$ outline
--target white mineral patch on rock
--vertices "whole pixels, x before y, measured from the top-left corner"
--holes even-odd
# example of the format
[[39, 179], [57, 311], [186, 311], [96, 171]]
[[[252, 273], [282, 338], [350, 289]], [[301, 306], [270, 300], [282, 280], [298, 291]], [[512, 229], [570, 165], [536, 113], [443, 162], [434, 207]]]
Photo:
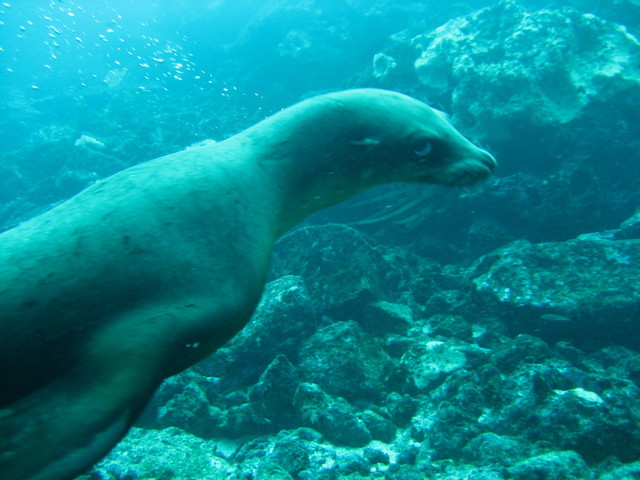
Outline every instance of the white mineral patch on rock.
[[585, 402], [596, 405], [603, 404], [604, 401], [597, 393], [585, 390], [581, 388], [575, 388], [567, 391], [561, 390], [555, 390], [555, 393], [559, 395], [573, 395], [579, 398]]
[[418, 389], [422, 389], [427, 388], [430, 382], [438, 378], [442, 375], [452, 372], [464, 366], [466, 362], [466, 358], [465, 354], [450, 343], [439, 341], [430, 341], [425, 343], [419, 351], [411, 351], [403, 357], [402, 362], [411, 370], [414, 383]]
[[385, 77], [390, 71], [396, 68], [397, 64], [395, 60], [390, 56], [383, 53], [378, 53], [374, 55], [373, 62], [373, 73], [374, 77], [379, 78]]
[[104, 148], [107, 146], [103, 142], [93, 137], [88, 135], [83, 134], [74, 142], [74, 146], [78, 147], [85, 146], [91, 146], [99, 148]]

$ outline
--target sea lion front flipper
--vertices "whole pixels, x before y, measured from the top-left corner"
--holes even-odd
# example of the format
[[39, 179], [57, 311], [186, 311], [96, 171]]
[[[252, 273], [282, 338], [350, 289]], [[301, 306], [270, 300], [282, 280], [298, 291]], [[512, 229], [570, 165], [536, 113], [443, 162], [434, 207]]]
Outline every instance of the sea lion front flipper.
[[226, 295], [224, 302], [191, 297], [185, 304], [168, 303], [142, 306], [110, 319], [80, 350], [73, 368], [23, 399], [0, 410], [0, 480], [69, 480], [85, 471], [106, 454], [122, 438], [163, 379], [197, 362], [231, 337], [242, 326], [234, 319], [249, 317], [251, 312], [236, 310], [230, 303], [232, 295]]
[[[89, 384], [74, 375], [66, 375], [5, 410], [0, 410], [0, 477], [4, 480], [66, 480], [83, 472], [107, 453], [124, 435], [148, 398], [149, 392], [134, 395], [138, 398], [127, 398], [117, 384], [119, 380], [115, 378], [110, 382], [102, 378]], [[116, 398], [109, 393], [110, 389], [122, 398]]]

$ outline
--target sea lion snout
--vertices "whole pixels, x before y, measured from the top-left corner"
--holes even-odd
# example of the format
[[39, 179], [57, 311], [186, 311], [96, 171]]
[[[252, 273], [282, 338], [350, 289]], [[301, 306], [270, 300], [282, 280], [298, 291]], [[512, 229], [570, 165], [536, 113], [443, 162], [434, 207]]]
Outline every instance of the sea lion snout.
[[453, 143], [458, 146], [457, 157], [449, 166], [447, 174], [450, 178], [444, 184], [456, 186], [465, 186], [470, 185], [485, 179], [497, 168], [498, 164], [494, 156], [486, 150], [476, 145], [458, 133], [452, 137], [458, 141]]
[[483, 180], [489, 176], [498, 165], [496, 159], [488, 152], [482, 149], [477, 148], [477, 154], [475, 158], [475, 162], [479, 165], [478, 172], [478, 177], [471, 182]]
[[488, 152], [484, 150], [480, 150], [480, 161], [486, 166], [489, 171], [489, 173], [493, 171], [498, 165], [496, 159]]
[[487, 178], [497, 166], [497, 162], [493, 156], [488, 152], [473, 145], [473, 149], [464, 153], [461, 157], [453, 161], [447, 165], [436, 174], [434, 180], [442, 185], [455, 186], [459, 187], [472, 185]]

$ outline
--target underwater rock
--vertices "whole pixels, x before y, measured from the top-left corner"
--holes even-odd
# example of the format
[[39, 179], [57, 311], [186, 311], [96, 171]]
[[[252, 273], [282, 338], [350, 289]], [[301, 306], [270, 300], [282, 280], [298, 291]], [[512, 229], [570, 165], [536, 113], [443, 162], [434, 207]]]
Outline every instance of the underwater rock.
[[[229, 406], [226, 410], [222, 410], [222, 418], [224, 421], [216, 431], [217, 435], [226, 438], [234, 439], [241, 438], [251, 435], [258, 435], [267, 433], [273, 430], [271, 423], [256, 409], [252, 403], [243, 403], [236, 406]], [[211, 410], [218, 410], [215, 406]]]
[[520, 334], [509, 342], [495, 349], [491, 356], [492, 363], [498, 367], [501, 371], [509, 373], [513, 372], [516, 368], [523, 364], [543, 364], [554, 357], [552, 350], [546, 342], [534, 336], [524, 334]]
[[543, 2], [545, 6], [552, 6], [555, 8], [560, 8], [570, 6], [584, 12], [590, 12], [609, 20], [631, 27], [637, 32], [640, 21], [640, 2], [637, 0], [610, 0], [605, 3], [595, 2], [592, 0], [551, 0]]
[[638, 210], [629, 218], [623, 222], [618, 230], [614, 232], [614, 239], [640, 239], [640, 210]]
[[205, 478], [212, 480], [226, 480], [233, 469], [224, 458], [216, 455], [216, 447], [214, 443], [203, 440], [174, 427], [161, 430], [147, 430], [134, 427], [106, 458], [96, 465], [89, 474], [80, 476], [77, 480], [112, 479], [151, 479], [192, 480], [198, 478]]
[[265, 480], [270, 478], [266, 474], [273, 473], [275, 479], [288, 479], [287, 475], [300, 478], [301, 473], [316, 466], [315, 461], [321, 464], [326, 460], [330, 461], [336, 458], [333, 450], [318, 444], [321, 440], [320, 434], [311, 429], [305, 428], [299, 428], [294, 430], [281, 432], [276, 435], [267, 437], [254, 437], [250, 439], [236, 450], [231, 459], [236, 466], [234, 479], [254, 478], [258, 475]]
[[293, 276], [285, 276], [267, 284], [260, 303], [253, 317], [240, 333], [206, 360], [195, 367], [196, 371], [212, 377], [224, 377], [226, 388], [253, 385], [277, 355], [281, 354], [292, 360], [297, 359], [298, 349], [315, 328], [316, 318], [309, 293], [302, 278]]
[[[286, 471], [290, 478], [295, 478], [301, 472], [307, 469], [311, 466], [310, 458], [313, 454], [315, 449], [315, 445], [307, 441], [301, 441], [295, 436], [284, 435], [277, 439], [269, 456], [269, 461], [266, 469], [261, 465], [258, 471], [260, 474], [264, 470], [273, 474], [273, 467], [277, 465], [280, 470]], [[272, 476], [263, 475], [264, 480], [271, 480]], [[280, 473], [283, 479], [286, 478]]]
[[413, 419], [411, 432], [412, 438], [419, 442], [424, 442], [428, 449], [431, 459], [436, 460], [456, 458], [466, 444], [480, 433], [480, 428], [477, 421], [477, 416], [464, 405], [460, 405], [453, 401], [444, 401], [423, 404]]
[[410, 306], [384, 301], [378, 301], [370, 304], [363, 308], [361, 315], [355, 319], [364, 330], [373, 335], [378, 336], [383, 336], [394, 333], [404, 333], [410, 327], [414, 320], [414, 314]]
[[293, 404], [294, 396], [299, 384], [299, 378], [295, 368], [284, 355], [278, 355], [261, 376], [258, 382], [252, 388], [249, 396], [255, 409], [269, 421], [274, 430], [278, 430], [292, 427], [298, 419]]
[[471, 269], [469, 275], [478, 303], [490, 312], [499, 316], [513, 332], [530, 332], [548, 341], [570, 339], [578, 344], [594, 346], [610, 343], [620, 343], [624, 345], [640, 345], [640, 338], [636, 335], [640, 310], [640, 301], [637, 294], [640, 290], [640, 240], [613, 241], [593, 236], [584, 236], [574, 240], [558, 243], [531, 244], [524, 242], [517, 242], [483, 257]]
[[342, 398], [329, 396], [317, 385], [309, 383], [302, 383], [296, 393], [294, 403], [300, 413], [304, 425], [314, 429], [323, 434], [326, 439], [336, 445], [355, 447], [361, 447], [368, 444], [372, 438], [364, 422], [358, 418], [350, 404]]
[[456, 289], [449, 289], [440, 291], [431, 296], [427, 303], [424, 306], [425, 313], [434, 315], [441, 314], [460, 315], [458, 316], [470, 315], [474, 313], [473, 306], [467, 292]]
[[322, 441], [321, 435], [310, 428], [299, 428], [294, 430], [284, 431], [272, 436], [252, 439], [240, 447], [231, 459], [236, 467], [233, 476], [228, 478], [235, 480], [254, 478], [266, 480], [272, 478], [280, 480], [294, 478], [298, 480], [334, 480], [344, 478], [354, 479], [368, 478], [372, 471], [380, 465], [386, 466], [389, 461], [386, 448], [375, 441], [365, 448], [336, 447]]
[[254, 479], [257, 480], [295, 480], [284, 468], [276, 465], [269, 465], [265, 468], [262, 468], [256, 472]]
[[455, 338], [466, 341], [470, 341], [473, 336], [473, 327], [462, 315], [450, 315], [442, 314], [440, 315], [434, 315], [428, 318], [427, 322], [430, 328], [430, 334], [439, 337], [448, 339]]
[[363, 306], [374, 300], [378, 300], [384, 290], [384, 274], [388, 267], [383, 257], [375, 248], [364, 234], [346, 225], [329, 224], [325, 225], [302, 227], [291, 232], [278, 241], [271, 265], [271, 278], [286, 275], [298, 275], [304, 278], [305, 283], [318, 310], [330, 316], [341, 319], [349, 318], [349, 312], [358, 311]]
[[411, 420], [415, 414], [419, 405], [418, 400], [407, 394], [401, 394], [397, 392], [393, 392], [389, 394], [385, 400], [385, 407], [389, 413], [394, 424], [400, 427], [406, 426]]
[[217, 433], [224, 422], [220, 410], [211, 406], [221, 393], [220, 378], [202, 376], [191, 369], [167, 379], [160, 386], [135, 424], [145, 428], [160, 429], [174, 426], [203, 438], [209, 438]]
[[316, 383], [329, 394], [342, 396], [349, 400], [362, 399], [376, 400], [384, 393], [385, 381], [392, 368], [392, 361], [379, 344], [353, 321], [333, 323], [320, 329], [305, 342], [299, 354], [299, 364], [300, 374], [306, 381]]
[[604, 348], [592, 355], [595, 360], [601, 366], [601, 370], [605, 372], [613, 378], [628, 379], [634, 382], [640, 387], [640, 354], [621, 346], [612, 346]]
[[528, 438], [544, 438], [560, 448], [574, 450], [590, 463], [601, 462], [612, 455], [624, 462], [634, 461], [640, 454], [640, 428], [638, 424], [640, 418], [636, 411], [637, 407], [635, 399], [640, 395], [640, 389], [631, 382], [621, 384], [595, 392], [578, 387], [567, 390], [554, 390], [535, 413], [529, 424]]
[[454, 114], [477, 131], [484, 130], [484, 138], [518, 138], [511, 129], [515, 119], [526, 122], [526, 128], [537, 125], [566, 124], [580, 117], [591, 102], [607, 102], [626, 90], [636, 102], [640, 99], [637, 89], [640, 84], [640, 43], [621, 26], [572, 9], [544, 10], [528, 12], [514, 2], [507, 0], [467, 16], [452, 20], [431, 33], [413, 38], [412, 43], [421, 53], [414, 65], [419, 78], [431, 97], [450, 107]]
[[505, 467], [516, 463], [524, 458], [527, 447], [525, 443], [520, 438], [499, 435], [491, 432], [487, 432], [479, 435], [468, 442], [462, 450], [462, 458], [475, 464], [482, 465], [499, 465]]
[[157, 425], [161, 428], [172, 427], [177, 427], [201, 438], [211, 438], [216, 432], [212, 426], [220, 423], [219, 416], [216, 420], [216, 411], [210, 412], [208, 399], [202, 389], [194, 382], [190, 382], [185, 388], [174, 395], [171, 399], [158, 409], [156, 421]]
[[591, 473], [584, 461], [578, 454], [572, 451], [563, 451], [548, 453], [526, 459], [507, 469], [510, 479], [517, 480], [545, 479], [546, 480], [589, 480], [591, 477]]
[[74, 145], [76, 147], [95, 148], [102, 149], [106, 148], [106, 144], [102, 141], [90, 135], [83, 134], [75, 140]]
[[396, 433], [396, 426], [391, 421], [377, 413], [370, 410], [366, 410], [358, 415], [358, 418], [363, 421], [366, 427], [369, 431], [373, 440], [378, 440], [385, 443], [390, 443], [394, 440]]
[[387, 76], [391, 71], [397, 67], [396, 61], [391, 57], [383, 53], [377, 53], [373, 59], [373, 73], [374, 77], [379, 78]]
[[378, 448], [372, 447], [366, 447], [363, 452], [364, 457], [366, 461], [370, 465], [382, 464], [386, 465], [389, 464], [389, 455], [383, 450]]
[[637, 461], [630, 464], [619, 467], [610, 472], [598, 477], [598, 480], [635, 480], [640, 478], [640, 461]]
[[[163, 400], [175, 385], [167, 387], [161, 387], [158, 396], [146, 410], [137, 423], [146, 428], [157, 428], [177, 427], [189, 433], [204, 439], [210, 439], [215, 437], [238, 438], [247, 435], [258, 435], [280, 429], [265, 414], [261, 402], [251, 403], [243, 392], [235, 391], [225, 396], [214, 395], [212, 400], [207, 397], [201, 385], [191, 380], [182, 389], [163, 402]], [[180, 379], [183, 375], [179, 375], [175, 378]]]
[[415, 388], [422, 393], [426, 392], [432, 387], [434, 383], [438, 383], [446, 375], [456, 370], [464, 367], [466, 363], [466, 357], [464, 352], [454, 342], [448, 342], [432, 340], [433, 341], [419, 342], [407, 351], [401, 360], [401, 366], [407, 373], [410, 380]]
[[279, 465], [291, 475], [296, 475], [310, 466], [309, 456], [313, 451], [313, 446], [309, 442], [301, 441], [294, 436], [281, 436], [275, 443], [273, 450], [270, 456], [270, 463], [274, 465]]
[[[570, 380], [565, 380], [559, 371], [560, 368], [553, 368], [543, 364], [536, 364], [522, 363], [512, 372], [505, 376], [499, 371], [490, 371], [484, 380], [490, 387], [491, 403], [478, 419], [484, 431], [490, 431], [502, 435], [516, 436], [527, 430], [526, 426], [547, 396], [551, 395], [554, 389], [563, 388], [571, 388], [575, 386]], [[561, 367], [566, 369], [566, 364]]]
[[483, 375], [484, 396], [492, 400], [479, 416], [479, 422], [483, 429], [501, 435], [518, 436], [533, 443], [544, 441], [547, 446], [560, 450], [573, 450], [590, 463], [597, 463], [609, 457], [615, 457], [624, 462], [633, 461], [640, 453], [640, 432], [636, 403], [640, 390], [632, 381], [625, 379], [635, 369], [638, 356], [625, 348], [604, 349], [588, 358], [584, 354], [572, 361], [559, 356], [559, 352], [546, 347], [548, 354], [546, 360], [540, 342], [520, 341], [511, 356], [498, 352], [491, 357], [504, 370]]

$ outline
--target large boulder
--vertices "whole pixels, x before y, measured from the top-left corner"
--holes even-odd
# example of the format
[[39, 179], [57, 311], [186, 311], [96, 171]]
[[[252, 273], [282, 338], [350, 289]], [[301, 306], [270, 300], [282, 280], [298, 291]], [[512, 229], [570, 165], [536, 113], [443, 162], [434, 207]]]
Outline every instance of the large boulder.
[[329, 394], [342, 396], [350, 400], [363, 399], [378, 399], [384, 391], [386, 378], [392, 370], [393, 362], [377, 341], [364, 331], [353, 321], [335, 323], [322, 328], [307, 340], [301, 350], [299, 367], [302, 375], [307, 381], [318, 384]]
[[302, 383], [295, 394], [294, 404], [301, 417], [303, 425], [314, 429], [321, 433], [328, 441], [340, 446], [361, 447], [367, 445], [372, 439], [365, 422], [359, 418], [351, 405], [344, 398], [330, 396], [324, 392], [316, 384]]
[[479, 304], [491, 313], [501, 317], [512, 331], [533, 333], [549, 341], [569, 338], [578, 343], [589, 346], [610, 342], [622, 342], [632, 345], [640, 345], [640, 339], [637, 334], [640, 315], [640, 272], [637, 267], [640, 261], [640, 240], [611, 240], [603, 236], [589, 235], [567, 242], [533, 244], [517, 242], [480, 259], [470, 271], [470, 280]]
[[222, 480], [228, 478], [233, 468], [222, 455], [216, 454], [216, 444], [189, 434], [177, 428], [172, 427], [161, 430], [149, 430], [133, 428], [125, 438], [112, 450], [110, 454], [94, 467], [90, 474], [80, 476], [77, 480], [110, 479], [134, 479], [141, 478], [161, 480], [188, 480], [196, 478], [204, 478], [212, 480]]
[[389, 267], [384, 258], [367, 236], [349, 226], [334, 224], [327, 225], [308, 226], [297, 229], [286, 235], [279, 241], [272, 260], [271, 273], [272, 278], [284, 275], [296, 275], [303, 278], [315, 305], [326, 314], [338, 317], [348, 316], [350, 311], [358, 310], [381, 296], [385, 289], [385, 276]]
[[251, 320], [238, 335], [208, 358], [195, 367], [197, 371], [211, 377], [224, 377], [224, 383], [229, 387], [248, 386], [254, 384], [272, 361], [280, 354], [296, 360], [299, 348], [316, 327], [316, 316], [309, 293], [302, 278], [294, 276], [285, 276], [267, 284], [261, 301]]

